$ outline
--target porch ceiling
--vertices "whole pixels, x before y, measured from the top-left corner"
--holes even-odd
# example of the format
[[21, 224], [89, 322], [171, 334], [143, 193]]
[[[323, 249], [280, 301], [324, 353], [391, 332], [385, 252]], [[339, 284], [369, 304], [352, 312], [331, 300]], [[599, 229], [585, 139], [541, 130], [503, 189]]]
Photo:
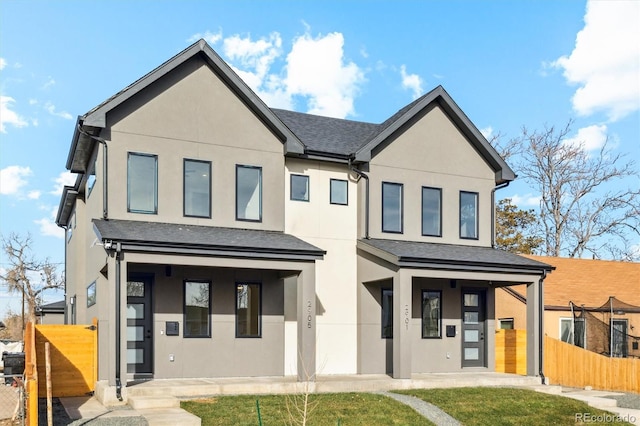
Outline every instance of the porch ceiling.
[[100, 240], [121, 243], [123, 250], [176, 254], [183, 254], [282, 259], [289, 260], [312, 260], [321, 259], [326, 252], [298, 238], [283, 232], [216, 227], [139, 221], [93, 219], [94, 230]]
[[414, 268], [493, 272], [502, 273], [518, 273], [542, 275], [546, 271], [552, 271], [554, 267], [541, 262], [489, 247], [483, 247], [395, 240], [371, 239], [362, 239], [357, 242], [357, 247], [396, 266]]

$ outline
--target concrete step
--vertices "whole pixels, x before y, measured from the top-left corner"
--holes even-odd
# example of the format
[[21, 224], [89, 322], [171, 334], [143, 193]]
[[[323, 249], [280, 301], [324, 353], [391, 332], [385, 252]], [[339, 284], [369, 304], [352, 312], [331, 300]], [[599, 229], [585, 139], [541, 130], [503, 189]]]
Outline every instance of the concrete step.
[[176, 408], [180, 408], [180, 401], [176, 398], [172, 396], [129, 396], [128, 400], [128, 404], [135, 410], [155, 409]]
[[190, 426], [201, 426], [201, 419], [198, 417], [180, 408], [168, 408], [164, 409], [140, 409], [136, 411], [144, 417], [150, 426], [167, 426], [171, 425]]

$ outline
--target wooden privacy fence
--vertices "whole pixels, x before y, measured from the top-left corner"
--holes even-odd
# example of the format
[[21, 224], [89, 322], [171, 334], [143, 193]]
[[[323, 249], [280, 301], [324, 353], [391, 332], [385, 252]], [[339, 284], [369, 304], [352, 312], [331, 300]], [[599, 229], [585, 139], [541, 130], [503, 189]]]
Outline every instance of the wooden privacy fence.
[[25, 370], [24, 374], [26, 398], [25, 417], [25, 424], [29, 426], [38, 426], [38, 373], [36, 360], [35, 339], [35, 329], [33, 323], [29, 322], [26, 326], [24, 334], [25, 358]]
[[[640, 359], [628, 358], [610, 358], [558, 340], [545, 336], [544, 340], [543, 371], [550, 384], [557, 384], [565, 386], [578, 387], [590, 386], [596, 389], [633, 392], [640, 393]], [[526, 330], [497, 330], [495, 341], [495, 371], [526, 375]]]

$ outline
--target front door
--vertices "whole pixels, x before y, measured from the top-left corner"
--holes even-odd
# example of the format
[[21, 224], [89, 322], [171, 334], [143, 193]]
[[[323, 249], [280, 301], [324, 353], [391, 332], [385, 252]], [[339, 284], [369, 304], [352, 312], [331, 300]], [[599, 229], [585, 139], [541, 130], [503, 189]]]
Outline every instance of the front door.
[[627, 357], [627, 319], [612, 319], [612, 327], [611, 348], [613, 357]]
[[152, 365], [152, 350], [153, 346], [152, 319], [152, 300], [151, 295], [153, 278], [150, 276], [130, 276], [127, 285], [127, 373], [133, 373], [135, 379], [137, 377], [141, 378], [151, 376], [153, 372]]
[[463, 289], [462, 294], [462, 367], [486, 367], [486, 352], [485, 327], [486, 305], [486, 291], [479, 289]]

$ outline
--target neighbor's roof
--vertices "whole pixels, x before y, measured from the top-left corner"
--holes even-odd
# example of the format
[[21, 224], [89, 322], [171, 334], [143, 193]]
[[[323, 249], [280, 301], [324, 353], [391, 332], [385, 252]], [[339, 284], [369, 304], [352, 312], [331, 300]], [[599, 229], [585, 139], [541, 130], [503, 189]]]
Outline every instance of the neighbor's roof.
[[[579, 308], [582, 304], [590, 308], [597, 308], [608, 302], [610, 296], [614, 297], [619, 301], [631, 305], [640, 306], [640, 263], [615, 261], [551, 257], [525, 255], [529, 259], [546, 263], [556, 267], [555, 271], [544, 280], [544, 301], [546, 306], [568, 307], [570, 301]], [[511, 287], [520, 294], [526, 297], [526, 290], [521, 286]]]
[[479, 271], [515, 273], [542, 274], [546, 271], [551, 271], [553, 267], [545, 263], [516, 255], [505, 251], [487, 247], [394, 240], [378, 239], [359, 239], [358, 247], [395, 265], [400, 266]]
[[66, 304], [64, 299], [60, 301], [54, 302], [39, 306], [37, 309], [38, 312], [47, 313], [64, 313], [65, 308]]
[[111, 220], [93, 219], [95, 232], [100, 240], [121, 242], [123, 249], [134, 251], [156, 252], [160, 253], [217, 255], [239, 257], [302, 260], [310, 260], [321, 259], [326, 252], [296, 237], [282, 232], [205, 226], [122, 220]]

